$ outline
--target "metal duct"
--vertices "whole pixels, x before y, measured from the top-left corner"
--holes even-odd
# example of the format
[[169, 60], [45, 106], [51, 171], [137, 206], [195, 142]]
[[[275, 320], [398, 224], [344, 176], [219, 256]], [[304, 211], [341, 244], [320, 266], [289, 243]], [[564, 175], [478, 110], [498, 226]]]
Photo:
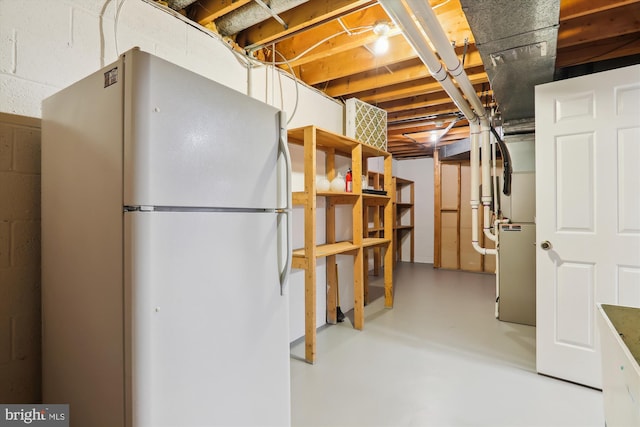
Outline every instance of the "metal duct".
[[263, 2], [270, 8], [270, 12], [256, 2], [253, 2], [241, 7], [234, 11], [221, 17], [215, 21], [216, 28], [222, 36], [229, 36], [235, 34], [256, 24], [271, 18], [273, 14], [278, 14], [284, 12], [308, 1], [309, 0], [272, 0]]
[[504, 122], [534, 117], [534, 86], [552, 81], [554, 74], [559, 20], [560, 0], [460, 0], [471, 29], [489, 79]]
[[195, 2], [197, 0], [166, 0], [169, 7], [174, 10], [181, 10], [185, 8]]
[[439, 151], [439, 157], [441, 160], [445, 160], [468, 159], [470, 150], [470, 137], [465, 139], [456, 141], [456, 142], [442, 146], [436, 149]]

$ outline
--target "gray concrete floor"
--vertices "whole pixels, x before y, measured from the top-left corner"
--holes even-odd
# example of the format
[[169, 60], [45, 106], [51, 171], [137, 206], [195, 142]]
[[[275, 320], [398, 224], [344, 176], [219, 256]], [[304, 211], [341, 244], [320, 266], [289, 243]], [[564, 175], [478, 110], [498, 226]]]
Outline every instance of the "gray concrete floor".
[[[382, 298], [375, 299], [365, 309], [365, 327], [363, 331], [353, 329], [350, 321], [321, 329], [317, 336], [317, 361], [313, 366], [304, 362], [304, 342], [297, 342], [291, 347], [292, 423], [293, 427], [330, 426], [510, 426], [581, 426], [604, 426], [602, 392], [536, 374], [535, 369], [535, 327], [497, 321], [494, 316], [495, 280], [493, 275], [436, 270], [429, 264], [398, 263], [395, 273], [395, 301], [393, 309], [384, 309]], [[380, 295], [381, 279], [371, 277], [372, 294]]]

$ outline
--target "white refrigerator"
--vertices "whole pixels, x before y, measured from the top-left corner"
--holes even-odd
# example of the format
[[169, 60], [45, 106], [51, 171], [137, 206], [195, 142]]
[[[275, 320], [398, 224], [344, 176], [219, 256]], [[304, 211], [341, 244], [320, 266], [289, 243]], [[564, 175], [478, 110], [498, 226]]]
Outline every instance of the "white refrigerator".
[[42, 144], [42, 351], [43, 403], [69, 404], [71, 426], [148, 427], [175, 426], [290, 426], [290, 393], [288, 303], [286, 288], [291, 258], [290, 229], [290, 163], [283, 114], [275, 108], [135, 48], [110, 65], [43, 101]]

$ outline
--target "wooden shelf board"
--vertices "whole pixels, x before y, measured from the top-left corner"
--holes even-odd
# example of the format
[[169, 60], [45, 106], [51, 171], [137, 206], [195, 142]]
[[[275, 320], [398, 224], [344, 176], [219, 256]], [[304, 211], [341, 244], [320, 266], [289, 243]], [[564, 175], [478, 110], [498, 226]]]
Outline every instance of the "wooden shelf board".
[[378, 205], [385, 204], [389, 199], [390, 201], [390, 196], [386, 195], [381, 195], [369, 194], [363, 193], [363, 200], [365, 204], [370, 205]]
[[399, 230], [410, 230], [414, 228], [413, 226], [409, 225], [401, 225], [399, 226], [395, 226], [394, 229]]
[[[353, 203], [357, 200], [359, 196], [357, 193], [349, 192], [316, 192], [316, 196], [326, 197], [334, 199], [339, 203], [343, 203], [348, 204]], [[292, 192], [292, 201], [293, 205], [304, 205], [307, 201], [307, 193], [303, 191], [299, 192]]]
[[363, 239], [363, 243], [362, 246], [364, 247], [368, 247], [381, 245], [385, 245], [391, 243], [391, 239], [379, 238], [375, 238], [369, 237]]
[[396, 178], [396, 183], [399, 184], [404, 185], [413, 184], [414, 182], [414, 181], [398, 177], [394, 177]]
[[330, 198], [334, 203], [343, 204], [350, 204], [354, 203], [358, 200], [359, 194], [351, 192], [333, 192], [317, 192], [315, 195]]
[[[316, 246], [316, 258], [320, 258], [325, 257], [332, 255], [343, 254], [357, 249], [360, 247], [358, 245], [354, 245], [351, 241], [343, 241], [329, 244], [325, 244]], [[304, 248], [300, 248], [293, 251], [293, 258], [305, 258], [305, 253]]]
[[361, 145], [357, 140], [344, 136], [336, 134], [314, 126], [307, 126], [288, 130], [288, 142], [300, 145], [304, 145], [304, 136], [306, 128], [312, 128], [316, 134], [316, 149], [323, 150], [331, 149], [348, 156], [351, 156], [352, 151], [356, 146]]
[[395, 204], [400, 208], [410, 208], [414, 206], [413, 203], [405, 203], [399, 202]]
[[381, 149], [366, 144], [362, 144], [362, 151], [363, 155], [365, 158], [370, 157], [386, 157], [391, 155], [390, 153]]

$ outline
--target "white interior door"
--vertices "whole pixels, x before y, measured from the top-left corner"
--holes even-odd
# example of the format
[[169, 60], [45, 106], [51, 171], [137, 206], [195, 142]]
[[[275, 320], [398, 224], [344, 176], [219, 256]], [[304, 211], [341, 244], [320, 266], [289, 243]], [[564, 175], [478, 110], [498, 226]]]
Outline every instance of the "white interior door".
[[544, 374], [599, 388], [602, 384], [601, 375], [599, 340], [596, 327], [596, 302], [640, 306], [640, 66], [634, 66], [536, 86], [537, 309], [537, 371]]

